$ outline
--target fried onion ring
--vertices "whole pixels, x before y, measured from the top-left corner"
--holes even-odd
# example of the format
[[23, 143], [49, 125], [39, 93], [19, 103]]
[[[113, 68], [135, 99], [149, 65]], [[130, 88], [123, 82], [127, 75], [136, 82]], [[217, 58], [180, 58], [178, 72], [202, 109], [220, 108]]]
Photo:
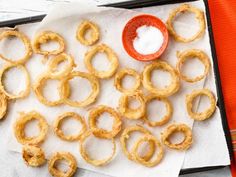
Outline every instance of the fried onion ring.
[[[143, 165], [148, 167], [152, 167], [158, 165], [161, 161], [163, 157], [164, 153], [164, 150], [161, 144], [154, 136], [149, 134], [145, 134], [144, 136], [140, 137], [136, 143], [134, 144], [132, 152], [135, 159], [135, 160]], [[146, 160], [139, 156], [138, 149], [143, 142], [153, 142], [155, 146], [155, 148], [158, 148], [158, 153], [156, 154], [156, 158], [153, 160]]]
[[[114, 81], [114, 84], [117, 90], [121, 91], [119, 92], [127, 93], [131, 93], [135, 91], [140, 87], [141, 83], [141, 77], [134, 69], [128, 68], [124, 68], [126, 69], [123, 69], [116, 73]], [[135, 80], [135, 84], [132, 88], [128, 89], [125, 89], [122, 85], [122, 79], [127, 75], [134, 77], [136, 81]]]
[[86, 150], [86, 147], [84, 147], [84, 142], [85, 142], [87, 138], [89, 138], [92, 133], [91, 131], [87, 131], [82, 137], [80, 140], [80, 153], [84, 160], [90, 164], [94, 165], [95, 166], [103, 166], [109, 163], [110, 163], [114, 156], [116, 151], [116, 145], [115, 140], [113, 137], [111, 140], [113, 145], [112, 152], [110, 156], [106, 158], [97, 160], [98, 159], [92, 159], [89, 155]]
[[[48, 169], [51, 175], [57, 177], [72, 177], [75, 173], [77, 169], [77, 162], [75, 158], [71, 153], [67, 152], [58, 152], [54, 154], [53, 154], [51, 158], [49, 160], [48, 165]], [[61, 160], [65, 160], [67, 162], [68, 166], [68, 170], [65, 172], [60, 170], [56, 167], [56, 163]]]
[[[96, 101], [97, 97], [99, 93], [100, 88], [99, 84], [99, 80], [95, 77], [92, 75], [88, 73], [76, 71], [73, 72], [64, 78], [62, 79], [60, 87], [60, 95], [61, 97], [64, 101], [67, 104], [74, 107], [84, 107]], [[81, 101], [74, 101], [68, 98], [69, 96], [70, 95], [66, 93], [69, 92], [70, 94], [69, 80], [70, 80], [75, 77], [80, 77], [86, 79], [90, 82], [92, 89], [92, 91], [90, 95], [85, 100]]]
[[[176, 67], [181, 79], [182, 79], [186, 81], [191, 83], [199, 81], [203, 79], [208, 73], [210, 69], [211, 64], [209, 59], [205, 52], [204, 52], [200, 50], [194, 49], [189, 49], [191, 50], [187, 50], [181, 53], [179, 52], [177, 52], [178, 61]], [[195, 57], [201, 61], [204, 65], [205, 66], [204, 73], [201, 75], [197, 76], [194, 78], [190, 78], [182, 73], [181, 72], [181, 67], [187, 59], [192, 58], [193, 58]]]
[[[88, 46], [90, 46], [96, 43], [99, 39], [99, 29], [97, 25], [90, 21], [86, 20], [82, 22], [79, 26], [76, 33], [76, 37], [78, 41], [80, 41], [81, 44]], [[91, 35], [89, 39], [86, 39], [85, 36], [86, 32], [90, 29], [92, 30]]]
[[[121, 119], [118, 113], [112, 108], [107, 106], [101, 105], [99, 106], [94, 108], [90, 111], [89, 116], [89, 125], [91, 130], [94, 135], [95, 136], [101, 138], [109, 139], [113, 138], [119, 133], [121, 129], [122, 123]], [[109, 113], [113, 118], [114, 116], [114, 122], [112, 126], [112, 130], [110, 131], [97, 127], [97, 122], [100, 116], [101, 115], [106, 112]]]
[[[49, 31], [45, 31], [38, 34], [37, 34], [33, 42], [33, 49], [35, 53], [43, 55], [46, 57], [48, 57], [50, 55], [57, 55], [65, 51], [65, 41], [62, 36], [61, 36], [57, 33]], [[49, 51], [41, 49], [41, 45], [49, 42], [50, 41], [54, 41], [58, 43], [60, 47], [57, 49]]]
[[[74, 141], [79, 140], [83, 133], [85, 132], [87, 128], [85, 120], [78, 114], [73, 112], [67, 112], [63, 114], [58, 117], [54, 123], [54, 130], [55, 134], [63, 140], [68, 141]], [[74, 135], [65, 135], [61, 128], [61, 127], [63, 123], [66, 119], [70, 119], [70, 118], [74, 119], [80, 122], [82, 126], [82, 127], [79, 133], [78, 133]]]
[[7, 97], [5, 96], [6, 95], [0, 92], [0, 120], [3, 119], [6, 114], [8, 105]]
[[[118, 106], [119, 111], [122, 115], [123, 116], [129, 119], [138, 119], [144, 116], [146, 107], [145, 102], [145, 100], [143, 94], [140, 92], [138, 91], [130, 94], [126, 94], [122, 95], [119, 101], [119, 108]], [[140, 105], [138, 108], [134, 109], [130, 108], [129, 103], [129, 99], [134, 99], [139, 101]]]
[[25, 55], [21, 58], [16, 60], [11, 59], [6, 57], [1, 54], [0, 53], [0, 58], [2, 58], [4, 60], [13, 64], [24, 64], [32, 55], [32, 50], [29, 38], [27, 36], [20, 32], [15, 30], [6, 30], [8, 31], [3, 31], [0, 35], [0, 41], [4, 38], [11, 37], [13, 36], [19, 38], [23, 43], [26, 51]]
[[[8, 99], [14, 99], [23, 98], [27, 97], [30, 93], [30, 76], [27, 69], [26, 70], [25, 66], [16, 64], [8, 64], [10, 65], [6, 65], [2, 70], [1, 68], [0, 75], [0, 91], [7, 96]], [[10, 93], [6, 91], [4, 85], [3, 86], [4, 73], [9, 70], [13, 68], [17, 68], [20, 69], [24, 72], [26, 80], [26, 85], [25, 90], [23, 90], [16, 95], [17, 94]]]
[[169, 121], [171, 117], [173, 112], [173, 108], [171, 102], [166, 98], [162, 98], [155, 95], [151, 95], [153, 94], [149, 95], [148, 95], [145, 100], [146, 105], [146, 109], [148, 104], [149, 103], [154, 100], [157, 100], [163, 102], [165, 104], [166, 110], [167, 113], [158, 121], [152, 121], [148, 119], [148, 113], [149, 112], [145, 111], [146, 113], [144, 117], [143, 118], [148, 125], [152, 127], [159, 126], [161, 126], [165, 124]]
[[[180, 150], [186, 150], [190, 147], [193, 142], [192, 135], [192, 130], [185, 124], [173, 124], [169, 126], [168, 126], [166, 130], [161, 134], [162, 142], [167, 146], [170, 148]], [[169, 139], [172, 134], [177, 133], [175, 132], [180, 132], [184, 134], [185, 137], [183, 141], [179, 143], [173, 144], [175, 143], [171, 143]]]
[[[114, 51], [106, 45], [104, 44], [100, 44], [96, 46], [95, 46], [85, 54], [85, 57], [84, 61], [85, 65], [89, 72], [96, 76], [97, 77], [102, 79], [109, 78], [114, 75], [119, 65], [118, 58]], [[105, 53], [107, 57], [108, 60], [110, 61], [111, 65], [110, 69], [107, 71], [99, 71], [94, 68], [92, 64], [92, 60], [94, 57], [98, 52]]]
[[34, 167], [38, 167], [43, 165], [46, 161], [45, 155], [43, 150], [39, 147], [31, 145], [24, 145], [22, 151], [22, 155], [23, 159], [27, 165]]
[[[62, 77], [67, 75], [72, 71], [75, 66], [76, 66], [74, 62], [74, 58], [70, 55], [67, 55], [66, 53], [62, 53], [49, 60], [48, 67], [48, 74], [53, 78], [62, 78]], [[68, 61], [68, 63], [66, 67], [61, 71], [57, 71], [57, 66], [62, 62], [64, 61]]]
[[[210, 90], [206, 89], [201, 89], [199, 90], [195, 90], [190, 94], [186, 96], [186, 99], [187, 111], [190, 117], [194, 119], [194, 120], [201, 121], [205, 120], [211, 117], [214, 112], [215, 112], [216, 106], [216, 100], [213, 94]], [[203, 95], [204, 95], [208, 97], [210, 101], [210, 107], [204, 111], [199, 113], [193, 112], [193, 102], [196, 97]]]
[[[62, 81], [58, 78], [54, 78], [47, 74], [48, 73], [40, 75], [35, 83], [34, 82], [33, 89], [39, 101], [43, 104], [49, 106], [56, 106], [61, 104], [64, 103], [64, 99], [62, 98], [60, 93], [61, 93], [60, 89], [57, 90], [59, 90], [60, 98], [58, 100], [52, 101], [49, 100], [45, 98], [43, 94], [43, 90], [44, 84], [45, 84], [47, 80], [53, 79], [58, 80], [59, 80], [61, 84]], [[70, 94], [70, 90], [66, 86], [64, 93], [63, 91], [64, 96], [68, 96]]]
[[[178, 91], [180, 86], [180, 83], [178, 75], [175, 69], [166, 62], [159, 60], [157, 61], [145, 66], [143, 73], [143, 85], [147, 90], [156, 95], [160, 97], [167, 97], [172, 95]], [[172, 78], [171, 84], [167, 86], [164, 88], [159, 88], [154, 86], [151, 80], [151, 75], [153, 70], [155, 70], [156, 69], [162, 70], [168, 72], [169, 72]]]
[[[32, 112], [24, 113], [20, 113], [20, 115], [19, 119], [17, 119], [14, 125], [14, 133], [16, 138], [19, 143], [24, 144], [37, 145], [43, 142], [46, 136], [48, 129], [48, 124], [45, 119], [42, 115], [35, 111], [30, 111]], [[37, 120], [38, 122], [38, 126], [40, 130], [40, 132], [37, 136], [27, 137], [25, 133], [25, 125], [32, 120]]]
[[[190, 4], [184, 4], [179, 7], [175, 9], [171, 12], [167, 21], [167, 27], [170, 33], [173, 37], [175, 41], [186, 43], [191, 42], [202, 37], [204, 35], [206, 26], [205, 21], [204, 12], [199, 9], [189, 5]], [[194, 13], [197, 20], [198, 20], [200, 27], [198, 32], [191, 37], [190, 38], [186, 38], [179, 35], [175, 30], [173, 26], [173, 22], [176, 17], [178, 14], [186, 12], [186, 11]]]
[[[133, 151], [129, 152], [127, 146], [127, 142], [130, 137], [130, 134], [134, 132], [139, 132], [145, 135], [146, 134], [150, 134], [152, 133], [148, 130], [142, 127], [142, 126], [137, 125], [135, 126], [127, 127], [122, 133], [120, 137], [120, 141], [122, 149], [122, 150], [129, 160], [130, 160], [134, 161], [135, 159], [132, 153], [132, 152]], [[151, 142], [149, 142], [149, 151], [147, 151], [145, 155], [141, 157], [143, 159], [147, 161], [152, 157], [154, 152], [155, 152], [155, 147], [153, 143]]]

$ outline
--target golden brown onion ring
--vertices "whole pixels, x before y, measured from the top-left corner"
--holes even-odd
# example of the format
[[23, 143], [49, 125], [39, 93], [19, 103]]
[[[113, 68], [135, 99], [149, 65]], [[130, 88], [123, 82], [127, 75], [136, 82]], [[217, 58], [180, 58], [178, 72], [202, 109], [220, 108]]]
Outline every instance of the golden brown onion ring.
[[[114, 75], [119, 65], [118, 58], [114, 51], [106, 45], [104, 44], [100, 44], [95, 46], [85, 54], [85, 58], [84, 61], [85, 65], [89, 72], [93, 74], [95, 76], [102, 79], [109, 78]], [[107, 71], [100, 71], [94, 68], [92, 64], [92, 60], [94, 57], [98, 52], [107, 54], [106, 55], [108, 60], [110, 61], [111, 65], [110, 69]]]
[[[65, 41], [62, 36], [61, 36], [57, 33], [49, 31], [45, 31], [36, 35], [36, 36], [33, 42], [33, 49], [35, 53], [43, 55], [46, 57], [50, 55], [57, 55], [65, 51]], [[59, 44], [59, 48], [54, 50], [49, 51], [47, 50], [43, 50], [41, 49], [41, 45], [47, 43], [51, 41], [54, 41], [58, 43]]]
[[[77, 169], [77, 162], [75, 158], [71, 153], [67, 152], [56, 152], [58, 153], [53, 154], [51, 158], [49, 160], [48, 165], [48, 169], [51, 175], [57, 177], [72, 177], [75, 173]], [[59, 170], [56, 166], [56, 162], [63, 160], [67, 162], [68, 166], [68, 170], [66, 172]]]
[[[26, 70], [25, 66], [16, 64], [8, 64], [10, 65], [6, 65], [2, 70], [1, 68], [0, 75], [0, 91], [7, 96], [8, 99], [14, 99], [23, 98], [27, 97], [30, 93], [30, 76], [27, 69]], [[13, 94], [6, 91], [4, 85], [3, 86], [4, 73], [9, 70], [13, 68], [17, 68], [20, 69], [24, 72], [26, 80], [26, 85], [25, 90], [23, 90], [16, 95], [17, 94]]]
[[[164, 150], [161, 144], [153, 135], [147, 134], [138, 139], [138, 141], [134, 144], [132, 152], [133, 154], [133, 156], [137, 162], [143, 165], [148, 167], [152, 167], [158, 165], [161, 161], [163, 157], [164, 153]], [[159, 152], [155, 155], [155, 159], [153, 160], [146, 160], [139, 156], [138, 150], [142, 143], [146, 142], [153, 142], [155, 146], [154, 147], [159, 150], [156, 150]]]
[[[166, 130], [161, 134], [162, 142], [167, 146], [172, 149], [182, 150], [186, 150], [190, 147], [193, 142], [192, 135], [192, 130], [185, 124], [173, 124], [169, 126], [168, 126]], [[183, 141], [179, 143], [174, 143], [170, 142], [170, 136], [177, 132], [179, 132], [183, 133], [185, 137]]]
[[[47, 74], [48, 74], [53, 78], [62, 78], [72, 72], [73, 68], [76, 66], [74, 62], [74, 58], [70, 55], [67, 55], [66, 53], [62, 53], [49, 60], [48, 66], [48, 70]], [[67, 61], [68, 63], [67, 65], [63, 70], [59, 71], [57, 70], [57, 66], [62, 62], [64, 61]]]
[[171, 102], [166, 98], [162, 98], [152, 94], [150, 95], [149, 95], [145, 98], [146, 108], [147, 108], [148, 104], [149, 103], [154, 100], [157, 100], [163, 102], [165, 104], [166, 110], [167, 113], [158, 121], [153, 121], [149, 120], [148, 115], [147, 109], [146, 111], [145, 110], [146, 113], [144, 117], [143, 118], [148, 125], [153, 127], [157, 126], [161, 126], [165, 124], [169, 121], [171, 117], [173, 112], [173, 108]]
[[[54, 126], [53, 126], [55, 134], [63, 140], [68, 141], [75, 141], [79, 140], [82, 135], [86, 130], [87, 128], [85, 120], [79, 114], [72, 112], [66, 112], [58, 117], [54, 123]], [[82, 126], [81, 130], [77, 134], [73, 135], [65, 135], [61, 128], [61, 127], [63, 123], [66, 119], [74, 119], [80, 122]]]
[[[127, 147], [127, 143], [130, 137], [130, 134], [134, 132], [139, 132], [145, 135], [146, 134], [150, 134], [152, 133], [148, 130], [142, 127], [142, 126], [137, 125], [135, 126], [127, 127], [122, 133], [120, 138], [120, 142], [121, 144], [122, 150], [129, 160], [135, 161], [134, 160], [136, 159], [133, 156], [132, 152], [129, 152]], [[149, 142], [149, 151], [146, 152], [141, 158], [147, 161], [152, 157], [155, 151], [155, 145], [151, 142]]]
[[43, 150], [39, 147], [31, 145], [24, 145], [22, 151], [22, 155], [23, 159], [27, 165], [34, 167], [38, 167], [43, 165], [46, 161], [45, 155]]
[[[121, 115], [129, 119], [138, 119], [144, 116], [146, 107], [145, 104], [145, 102], [143, 94], [140, 92], [138, 91], [131, 94], [126, 94], [122, 95], [120, 99], [119, 100], [119, 106], [118, 108]], [[129, 99], [134, 99], [138, 101], [139, 101], [140, 105], [138, 108], [134, 109], [130, 108], [129, 103]]]
[[0, 35], [0, 41], [5, 38], [10, 37], [16, 37], [18, 38], [23, 42], [25, 49], [26, 52], [22, 58], [15, 60], [8, 58], [1, 54], [0, 53], [0, 58], [1, 58], [6, 61], [14, 64], [24, 64], [32, 55], [32, 50], [29, 38], [21, 32], [14, 30], [5, 30], [7, 31], [3, 31]]
[[[80, 138], [86, 130], [87, 128], [86, 123], [83, 117], [82, 118], [79, 114], [72, 112], [66, 112], [58, 117], [54, 123], [54, 126], [53, 126], [55, 134], [62, 139], [66, 141], [75, 141], [80, 139]], [[79, 133], [75, 135], [65, 135], [62, 130], [61, 127], [63, 123], [66, 119], [74, 119], [80, 122], [82, 126], [82, 127]]]
[[[145, 66], [143, 73], [143, 85], [147, 90], [156, 95], [160, 97], [167, 97], [172, 95], [178, 91], [180, 86], [179, 78], [177, 73], [175, 69], [166, 62], [159, 60], [157, 61]], [[165, 71], [170, 73], [172, 80], [171, 79], [171, 84], [167, 86], [164, 88], [159, 88], [154, 86], [151, 80], [151, 75], [153, 70], [154, 70], [157, 69]]]
[[[185, 80], [186, 81], [191, 83], [199, 81], [203, 79], [208, 73], [210, 69], [211, 64], [209, 59], [205, 52], [202, 51], [197, 49], [189, 49], [191, 50], [187, 50], [181, 53], [179, 52], [177, 52], [178, 61], [176, 67], [181, 79]], [[205, 66], [204, 73], [200, 75], [195, 77], [196, 78], [190, 78], [182, 73], [181, 72], [181, 68], [185, 61], [191, 58], [195, 58], [195, 57], [201, 61], [204, 65]]]
[[[60, 87], [60, 95], [64, 102], [65, 103], [71, 106], [76, 107], [83, 107], [87, 106], [92, 103], [95, 102], [99, 93], [100, 88], [98, 79], [92, 75], [88, 73], [76, 71], [73, 72], [64, 78], [62, 80]], [[70, 94], [69, 80], [73, 79], [75, 77], [80, 77], [86, 79], [90, 82], [92, 88], [92, 92], [91, 93], [85, 100], [81, 101], [74, 101], [68, 98], [69, 96], [68, 91]]]
[[[201, 89], [199, 90], [195, 90], [190, 94], [186, 96], [186, 99], [187, 111], [190, 117], [194, 119], [194, 120], [201, 121], [205, 120], [211, 117], [214, 112], [215, 112], [216, 106], [216, 100], [213, 94], [210, 90], [206, 89]], [[208, 108], [204, 111], [199, 113], [193, 112], [193, 102], [196, 97], [203, 95], [204, 95], [208, 97], [210, 101], [210, 107]]]
[[116, 144], [114, 138], [111, 139], [113, 145], [112, 152], [110, 156], [103, 159], [92, 159], [89, 155], [86, 150], [86, 147], [84, 147], [84, 142], [85, 142], [87, 138], [89, 138], [92, 133], [91, 131], [87, 131], [82, 137], [80, 140], [80, 153], [84, 160], [90, 164], [94, 165], [95, 166], [103, 166], [109, 163], [110, 163], [114, 156], [116, 151]]
[[[92, 109], [89, 114], [89, 125], [91, 130], [94, 135], [95, 136], [101, 138], [109, 139], [113, 138], [119, 133], [121, 129], [122, 123], [120, 116], [113, 108], [107, 106], [101, 105]], [[97, 122], [100, 116], [105, 112], [109, 113], [114, 119], [113, 125], [112, 126], [112, 130], [110, 131], [100, 128], [97, 126]]]
[[[61, 104], [64, 103], [64, 100], [61, 95], [61, 90], [58, 89], [60, 96], [61, 97], [57, 100], [53, 101], [48, 100], [43, 94], [43, 89], [46, 82], [46, 81], [52, 79], [52, 80], [56, 79], [54, 80], [59, 80], [61, 84], [62, 81], [60, 79], [51, 77], [51, 76], [46, 73], [45, 73], [41, 75], [40, 75], [36, 81], [33, 86], [33, 89], [39, 101], [43, 104], [49, 106], [56, 106]], [[64, 92], [62, 93], [66, 96], [68, 96], [70, 94], [70, 90], [66, 87]]]
[[[78, 41], [80, 41], [81, 44], [88, 46], [90, 46], [96, 43], [99, 39], [99, 29], [97, 25], [90, 21], [86, 20], [82, 22], [79, 26], [76, 33], [76, 37]], [[86, 40], [85, 35], [88, 30], [91, 30], [91, 35], [89, 39], [87, 39]]]
[[[129, 68], [124, 68], [126, 69], [123, 69], [117, 72], [115, 76], [114, 83], [115, 86], [117, 90], [121, 91], [119, 92], [127, 93], [131, 93], [135, 91], [140, 87], [141, 83], [141, 77], [138, 72], [133, 69]], [[135, 83], [133, 87], [128, 89], [125, 89], [122, 85], [122, 79], [127, 75], [131, 76], [135, 78]]]
[[[43, 142], [47, 134], [48, 129], [48, 125], [45, 119], [42, 115], [35, 111], [30, 111], [32, 112], [24, 113], [20, 113], [20, 116], [16, 121], [14, 125], [14, 130], [15, 136], [18, 142], [22, 144], [37, 145]], [[38, 122], [38, 126], [40, 130], [39, 134], [37, 136], [27, 137], [25, 133], [25, 125], [32, 120], [37, 120]]]
[[[171, 12], [167, 21], [167, 27], [170, 33], [173, 37], [175, 41], [186, 43], [191, 42], [202, 37], [204, 35], [206, 26], [205, 21], [204, 12], [197, 8], [189, 5], [190, 4], [184, 4], [175, 9]], [[179, 35], [175, 30], [173, 26], [173, 22], [177, 15], [181, 13], [185, 13], [186, 12], [191, 12], [195, 14], [195, 16], [199, 23], [200, 27], [198, 32], [191, 37], [189, 38], [185, 38]]]
[[7, 97], [2, 93], [0, 93], [0, 120], [3, 119], [6, 114], [8, 105]]

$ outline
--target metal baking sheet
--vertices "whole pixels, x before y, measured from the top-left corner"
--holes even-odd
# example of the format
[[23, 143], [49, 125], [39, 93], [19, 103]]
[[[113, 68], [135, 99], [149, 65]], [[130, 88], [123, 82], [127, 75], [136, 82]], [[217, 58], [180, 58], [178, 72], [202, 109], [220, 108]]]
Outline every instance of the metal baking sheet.
[[[233, 150], [232, 146], [230, 133], [227, 120], [223, 95], [221, 85], [220, 75], [218, 65], [215, 47], [213, 34], [210, 16], [209, 8], [208, 4], [208, 0], [204, 0], [205, 5], [206, 9], [206, 16], [208, 24], [208, 28], [210, 40], [211, 49], [214, 66], [214, 71], [216, 78], [216, 83], [218, 100], [217, 104], [220, 110], [221, 114], [222, 124], [224, 131], [227, 143], [230, 156], [231, 160], [233, 156]], [[137, 1], [133, 0], [135, 1], [129, 1], [111, 4], [106, 4], [102, 6], [117, 7], [130, 9], [146, 7], [163, 5], [167, 4], [171, 4], [187, 2], [195, 1], [197, 0], [158, 0], [160, 1], [152, 0], [141, 0]], [[13, 26], [29, 23], [38, 22], [42, 21], [42, 19], [47, 15], [38, 15], [40, 16], [35, 16], [17, 19], [6, 21], [0, 22], [0, 27], [15, 27]], [[209, 166], [211, 167], [207, 167], [183, 169], [180, 172], [181, 175], [186, 174], [212, 170], [225, 167], [226, 166]]]

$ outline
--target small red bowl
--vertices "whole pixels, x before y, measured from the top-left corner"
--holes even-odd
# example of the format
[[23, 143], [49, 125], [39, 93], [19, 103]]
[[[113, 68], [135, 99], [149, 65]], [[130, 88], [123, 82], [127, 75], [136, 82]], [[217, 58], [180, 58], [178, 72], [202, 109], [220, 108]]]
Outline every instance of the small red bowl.
[[[154, 16], [146, 14], [142, 15], [139, 15], [134, 17], [128, 21], [123, 30], [122, 37], [122, 39], [123, 45], [127, 53], [133, 58], [140, 61], [149, 61], [157, 59], [161, 56], [167, 47], [169, 39], [168, 31], [165, 24], [158, 18]], [[137, 32], [136, 32], [139, 27], [143, 26], [143, 25], [156, 27], [157, 28], [162, 32], [164, 39], [163, 43], [160, 49], [154, 53], [145, 55], [138, 53], [133, 46], [133, 41], [136, 37], [137, 36]]]

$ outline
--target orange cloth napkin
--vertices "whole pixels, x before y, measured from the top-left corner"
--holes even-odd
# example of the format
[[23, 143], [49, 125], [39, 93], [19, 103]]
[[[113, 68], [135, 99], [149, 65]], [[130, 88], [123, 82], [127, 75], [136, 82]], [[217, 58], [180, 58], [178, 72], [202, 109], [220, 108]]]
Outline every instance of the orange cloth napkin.
[[236, 156], [236, 0], [208, 0], [209, 4], [211, 18], [213, 29], [215, 43], [221, 79], [224, 98], [226, 108], [226, 112], [232, 139], [234, 154], [234, 158], [231, 166], [231, 170], [233, 177], [236, 177], [236, 162], [235, 164]]

